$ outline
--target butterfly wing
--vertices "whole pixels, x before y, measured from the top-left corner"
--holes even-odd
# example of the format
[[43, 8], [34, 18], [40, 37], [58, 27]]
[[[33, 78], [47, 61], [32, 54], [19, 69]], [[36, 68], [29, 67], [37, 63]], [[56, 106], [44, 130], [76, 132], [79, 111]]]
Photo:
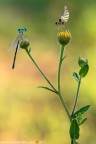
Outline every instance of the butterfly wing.
[[64, 9], [63, 12], [61, 16], [61, 21], [63, 22], [67, 22], [69, 18], [69, 12], [66, 5], [65, 7], [64, 5]]

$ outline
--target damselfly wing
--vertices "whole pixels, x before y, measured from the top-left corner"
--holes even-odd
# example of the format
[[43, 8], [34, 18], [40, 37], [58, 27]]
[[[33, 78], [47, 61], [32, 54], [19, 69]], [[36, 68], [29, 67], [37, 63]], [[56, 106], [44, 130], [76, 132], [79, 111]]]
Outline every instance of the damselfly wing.
[[65, 22], [67, 22], [69, 18], [69, 12], [66, 5], [65, 7], [64, 5], [64, 9], [59, 19], [55, 24], [59, 26], [61, 26], [65, 24]]

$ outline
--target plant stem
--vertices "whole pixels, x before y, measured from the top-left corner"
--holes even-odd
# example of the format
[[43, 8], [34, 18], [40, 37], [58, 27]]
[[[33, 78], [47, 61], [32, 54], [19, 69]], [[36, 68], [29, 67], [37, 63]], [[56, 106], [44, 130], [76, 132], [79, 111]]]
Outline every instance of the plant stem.
[[65, 101], [62, 95], [60, 94], [62, 93], [58, 94], [61, 101], [65, 110], [70, 121], [71, 123], [71, 116], [67, 106]]
[[74, 101], [74, 103], [71, 116], [73, 116], [77, 103], [78, 98], [79, 94], [80, 87], [81, 81], [81, 75], [78, 83], [77, 91], [76, 96], [76, 97]]
[[61, 70], [62, 62], [64, 58], [63, 57], [64, 49], [64, 45], [62, 45], [60, 52], [59, 64], [58, 69], [58, 94], [60, 99], [67, 114], [70, 121], [71, 123], [71, 118], [68, 108], [64, 99], [61, 93], [60, 79], [60, 74]]
[[64, 49], [64, 45], [62, 45], [60, 52], [59, 64], [58, 69], [58, 92], [61, 93], [60, 78], [61, 66], [62, 65], [63, 57]]
[[71, 142], [71, 144], [77, 144], [76, 141], [76, 139], [72, 139]]
[[64, 99], [63, 98], [62, 94], [61, 96], [60, 83], [60, 75], [61, 67], [63, 59], [64, 46], [62, 46], [60, 56], [59, 66], [58, 71], [58, 92], [48, 79], [39, 67], [31, 55], [27, 47], [26, 49], [25, 49], [28, 55], [32, 61], [39, 71], [49, 84], [53, 90], [52, 91], [56, 93], [59, 97], [67, 114], [70, 121], [71, 121], [71, 117], [68, 109]]
[[28, 55], [32, 61], [39, 71], [49, 84], [51, 86], [55, 93], [59, 93], [58, 92], [48, 79], [45, 75], [41, 70], [31, 55], [27, 47], [26, 49], [25, 49]]

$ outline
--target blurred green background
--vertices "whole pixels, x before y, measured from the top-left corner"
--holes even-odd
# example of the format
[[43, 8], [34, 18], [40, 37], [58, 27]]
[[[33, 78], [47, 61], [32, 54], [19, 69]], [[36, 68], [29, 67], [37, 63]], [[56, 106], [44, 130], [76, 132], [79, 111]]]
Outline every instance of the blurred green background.
[[69, 122], [66, 114], [58, 97], [54, 94], [45, 90], [39, 89], [38, 90], [37, 86], [42, 85], [48, 85], [44, 79], [32, 63], [27, 55], [24, 50], [19, 50], [17, 55], [16, 66], [14, 70], [11, 69], [14, 53], [14, 48], [8, 53], [8, 48], [10, 43], [17, 35], [17, 29], [25, 27], [29, 30], [25, 33], [27, 34], [30, 40], [32, 49], [31, 52], [33, 56], [42, 69], [57, 88], [57, 71], [59, 52], [59, 45], [57, 41], [57, 34], [58, 30], [54, 23], [58, 20], [64, 5], [68, 5], [67, 6], [70, 12], [70, 18], [67, 24], [67, 26], [71, 33], [72, 37], [70, 44], [66, 46], [66, 52], [67, 57], [63, 64], [62, 71], [62, 81], [61, 79], [62, 87], [62, 92], [71, 112], [73, 105], [74, 98], [76, 93], [77, 83], [72, 76], [73, 71], [78, 71], [79, 69], [77, 62], [79, 56], [88, 58], [90, 67], [90, 70], [88, 74], [82, 81], [77, 109], [85, 105], [90, 104], [91, 106], [90, 111], [86, 113], [87, 121], [81, 128], [81, 136], [79, 140], [81, 144], [96, 144], [96, 77], [96, 12], [96, 0], [58, 0], [60, 1], [52, 0], [0, 0], [0, 141], [12, 141], [16, 140], [20, 141], [41, 140], [46, 140], [47, 144], [69, 144]]

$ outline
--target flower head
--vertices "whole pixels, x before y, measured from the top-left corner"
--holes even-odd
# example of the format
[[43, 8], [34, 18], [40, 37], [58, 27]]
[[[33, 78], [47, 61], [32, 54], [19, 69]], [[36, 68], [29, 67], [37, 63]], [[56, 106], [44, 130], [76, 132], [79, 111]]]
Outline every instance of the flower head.
[[23, 40], [20, 44], [20, 48], [24, 49], [28, 48], [30, 44], [28, 40]]
[[79, 56], [78, 63], [81, 68], [83, 67], [83, 66], [88, 64], [88, 59], [84, 58], [80, 58]]
[[68, 44], [71, 38], [71, 33], [68, 31], [62, 31], [58, 33], [58, 40], [61, 45], [65, 45]]

